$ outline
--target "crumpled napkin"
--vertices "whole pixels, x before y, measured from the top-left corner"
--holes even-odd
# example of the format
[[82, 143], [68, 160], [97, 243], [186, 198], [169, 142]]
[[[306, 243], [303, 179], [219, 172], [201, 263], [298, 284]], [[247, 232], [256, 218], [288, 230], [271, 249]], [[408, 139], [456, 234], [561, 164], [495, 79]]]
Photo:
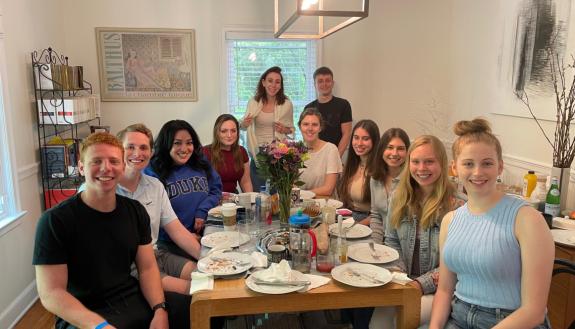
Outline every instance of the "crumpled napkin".
[[191, 295], [196, 292], [202, 290], [213, 290], [214, 286], [214, 279], [212, 275], [210, 274], [203, 273], [199, 272], [192, 272], [191, 276], [190, 295]]
[[306, 280], [308, 280], [312, 283], [305, 288], [307, 289], [298, 290], [298, 292], [306, 292], [312, 289], [314, 289], [324, 285], [330, 282], [332, 280], [328, 277], [327, 277], [319, 275], [307, 274], [303, 274], [306, 278]]
[[291, 269], [289, 264], [286, 260], [282, 260], [278, 263], [271, 263], [270, 267], [264, 270], [258, 272], [257, 278], [261, 280], [268, 281], [290, 281], [290, 275]]
[[264, 268], [268, 266], [268, 261], [267, 256], [259, 252], [255, 251], [253, 251], [250, 256], [251, 256], [252, 262], [252, 266], [255, 267], [262, 267]]
[[406, 273], [400, 272], [391, 272], [392, 276], [392, 282], [397, 283], [402, 285], [406, 285], [409, 282], [414, 281], [408, 277]]
[[345, 219], [344, 219], [342, 223], [345, 224], [353, 224], [355, 221], [353, 217], [349, 217]]

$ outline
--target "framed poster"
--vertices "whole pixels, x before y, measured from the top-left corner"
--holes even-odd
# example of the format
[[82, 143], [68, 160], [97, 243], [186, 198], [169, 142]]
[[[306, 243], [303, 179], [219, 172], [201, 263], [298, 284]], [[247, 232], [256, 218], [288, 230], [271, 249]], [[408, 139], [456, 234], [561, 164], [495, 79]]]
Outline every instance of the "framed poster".
[[196, 63], [195, 54], [195, 32], [191, 29], [155, 29], [133, 28], [96, 28], [96, 39], [98, 55], [101, 97], [101, 101], [197, 101]]

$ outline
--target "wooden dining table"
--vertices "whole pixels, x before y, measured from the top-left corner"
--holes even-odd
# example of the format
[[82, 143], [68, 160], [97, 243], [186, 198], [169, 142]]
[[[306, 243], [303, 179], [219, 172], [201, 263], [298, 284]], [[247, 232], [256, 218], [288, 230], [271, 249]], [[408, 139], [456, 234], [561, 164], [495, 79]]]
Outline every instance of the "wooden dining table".
[[366, 288], [357, 288], [338, 283], [332, 280], [326, 285], [302, 293], [298, 292], [278, 295], [257, 293], [250, 290], [245, 284], [243, 278], [226, 280], [215, 280], [213, 290], [196, 292], [191, 299], [191, 329], [210, 329], [210, 317], [283, 312], [307, 311], [333, 309], [380, 306], [395, 306], [397, 310], [397, 328], [411, 329], [419, 327], [420, 307], [420, 301], [421, 295], [419, 289], [412, 286], [389, 283], [383, 286]]
[[[287, 312], [296, 312], [351, 308], [387, 306], [396, 307], [397, 328], [413, 329], [419, 327], [421, 291], [411, 285], [403, 285], [391, 282], [379, 287], [362, 288], [349, 286], [338, 282], [333, 279], [326, 284], [306, 292], [294, 292], [286, 294], [265, 294], [252, 291], [245, 284], [245, 278], [237, 278], [233, 279], [215, 279], [214, 284], [214, 289], [195, 292], [192, 297], [190, 317], [191, 329], [209, 329], [211, 317]], [[205, 235], [222, 229], [221, 227], [207, 225]], [[201, 254], [205, 256], [208, 250], [204, 246]]]

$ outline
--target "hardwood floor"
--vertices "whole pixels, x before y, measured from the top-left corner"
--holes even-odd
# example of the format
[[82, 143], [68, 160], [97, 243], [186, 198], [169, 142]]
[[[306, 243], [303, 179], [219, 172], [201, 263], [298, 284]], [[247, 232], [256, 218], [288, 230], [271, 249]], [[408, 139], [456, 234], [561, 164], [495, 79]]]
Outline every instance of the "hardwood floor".
[[50, 313], [44, 308], [38, 299], [33, 306], [28, 310], [24, 316], [16, 325], [13, 329], [53, 329], [55, 321], [54, 315]]

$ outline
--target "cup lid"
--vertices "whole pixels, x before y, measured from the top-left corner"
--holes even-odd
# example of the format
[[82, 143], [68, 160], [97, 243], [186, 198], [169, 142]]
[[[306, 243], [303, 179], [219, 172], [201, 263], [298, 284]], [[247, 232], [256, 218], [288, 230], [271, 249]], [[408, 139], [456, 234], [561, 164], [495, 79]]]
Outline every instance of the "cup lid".
[[299, 209], [297, 214], [290, 216], [289, 221], [290, 224], [297, 225], [309, 224], [311, 221], [309, 216], [305, 214], [303, 214], [301, 209]]

